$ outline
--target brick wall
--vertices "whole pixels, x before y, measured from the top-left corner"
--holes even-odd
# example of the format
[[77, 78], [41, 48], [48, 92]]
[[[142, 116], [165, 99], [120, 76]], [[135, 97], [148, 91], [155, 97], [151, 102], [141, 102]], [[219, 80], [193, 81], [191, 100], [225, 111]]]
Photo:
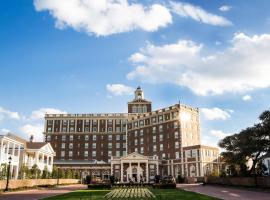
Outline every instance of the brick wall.
[[[9, 183], [9, 188], [12, 189], [28, 187], [40, 186], [45, 185], [56, 185], [57, 183], [57, 179], [25, 179], [23, 180], [10, 180]], [[59, 184], [75, 184], [79, 182], [79, 180], [77, 179], [59, 179]], [[0, 183], [0, 190], [1, 190], [5, 189], [6, 185], [6, 180], [1, 180]]]

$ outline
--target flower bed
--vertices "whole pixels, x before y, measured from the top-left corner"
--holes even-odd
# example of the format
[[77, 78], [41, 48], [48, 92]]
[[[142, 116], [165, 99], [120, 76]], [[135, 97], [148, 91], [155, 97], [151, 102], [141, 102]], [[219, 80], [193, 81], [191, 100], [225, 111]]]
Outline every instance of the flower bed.
[[113, 190], [109, 193], [104, 196], [105, 199], [109, 199], [130, 198], [136, 199], [136, 198], [140, 199], [144, 199], [155, 198], [155, 196], [149, 189], [145, 188], [133, 187], [135, 188], [131, 188], [115, 189]]

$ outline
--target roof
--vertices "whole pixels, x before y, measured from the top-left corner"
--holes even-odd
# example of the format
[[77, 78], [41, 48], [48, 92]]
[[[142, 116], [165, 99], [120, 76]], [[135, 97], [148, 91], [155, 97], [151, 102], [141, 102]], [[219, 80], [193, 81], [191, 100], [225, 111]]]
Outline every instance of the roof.
[[7, 133], [6, 136], [7, 137], [22, 143], [25, 145], [26, 143], [28, 141], [16, 135], [11, 133]]
[[26, 142], [26, 148], [29, 149], [39, 149], [46, 145], [48, 143], [44, 142]]

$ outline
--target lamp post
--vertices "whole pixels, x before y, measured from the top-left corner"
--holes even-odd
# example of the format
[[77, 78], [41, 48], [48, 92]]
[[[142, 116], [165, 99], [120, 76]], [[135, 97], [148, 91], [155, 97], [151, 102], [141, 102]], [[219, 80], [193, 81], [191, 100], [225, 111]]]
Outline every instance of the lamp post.
[[9, 160], [8, 164], [7, 175], [7, 180], [6, 187], [4, 191], [8, 191], [9, 180], [10, 172], [10, 167], [12, 159], [11, 155], [8, 159]]

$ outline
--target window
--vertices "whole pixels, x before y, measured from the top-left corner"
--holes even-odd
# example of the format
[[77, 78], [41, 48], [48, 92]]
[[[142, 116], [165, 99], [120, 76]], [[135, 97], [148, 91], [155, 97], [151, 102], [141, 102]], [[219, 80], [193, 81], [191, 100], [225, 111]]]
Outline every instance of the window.
[[160, 144], [160, 151], [163, 151], [163, 144]]
[[196, 150], [191, 150], [192, 156], [192, 157], [196, 157], [197, 155]]
[[137, 152], [138, 152], [138, 148], [136, 147], [134, 151]]
[[61, 157], [65, 157], [65, 151], [61, 151]]
[[92, 146], [93, 149], [97, 148], [96, 147], [96, 143], [93, 143]]
[[61, 146], [62, 149], [66, 148], [65, 147], [65, 143], [62, 143]]
[[156, 142], [156, 136], [153, 136], [153, 142]]
[[112, 139], [112, 135], [108, 135], [108, 140], [111, 141]]
[[120, 127], [116, 127], [116, 132], [120, 132]]
[[108, 132], [112, 132], [112, 127], [108, 127]]
[[95, 127], [93, 127], [93, 132], [97, 132], [97, 128]]
[[108, 156], [112, 156], [112, 151], [108, 151]]
[[158, 115], [159, 121], [160, 122], [164, 121], [163, 120], [163, 116], [161, 114], [159, 117]]
[[174, 124], [174, 129], [178, 128], [178, 122], [175, 121]]
[[152, 123], [156, 123], [156, 117], [152, 117], [151, 119]]
[[89, 144], [87, 143], [85, 143], [85, 148], [88, 148], [89, 146]]
[[162, 159], [165, 159], [166, 158], [166, 154], [164, 153], [162, 153]]
[[144, 139], [142, 137], [140, 140], [140, 144], [142, 145], [144, 141]]
[[132, 106], [132, 113], [137, 113], [137, 107], [136, 106]]
[[177, 142], [179, 141], [175, 142], [175, 148], [179, 148], [179, 142]]
[[134, 141], [135, 146], [136, 145], [138, 144], [138, 140], [136, 138]]
[[88, 151], [84, 151], [84, 157], [88, 157]]
[[93, 135], [93, 141], [96, 141], [96, 135]]
[[162, 141], [163, 141], [163, 134], [160, 134], [159, 136], [159, 140]]
[[179, 138], [179, 132], [176, 131], [174, 134], [176, 140], [177, 139]]
[[120, 143], [116, 143], [116, 148], [120, 148]]
[[134, 122], [134, 127], [138, 127], [138, 122]]
[[141, 147], [140, 149], [140, 153], [142, 153], [143, 155], [144, 151], [144, 147]]
[[52, 132], [52, 128], [50, 127], [47, 128], [48, 132]]
[[69, 149], [72, 149], [73, 147], [73, 143], [69, 143]]
[[141, 129], [140, 132], [140, 136], [143, 136], [143, 129]]
[[163, 125], [159, 125], [159, 132], [162, 132], [163, 130]]
[[89, 139], [89, 135], [85, 135], [85, 141], [88, 141]]
[[144, 125], [144, 121], [142, 120], [140, 120], [140, 126], [143, 126]]
[[66, 135], [62, 135], [62, 141], [66, 141]]
[[114, 120], [111, 119], [107, 120], [108, 125], [112, 125], [113, 121]]
[[157, 150], [157, 146], [155, 145], [153, 145], [153, 151], [156, 152]]
[[120, 151], [116, 151], [116, 156], [119, 157], [120, 157]]
[[120, 135], [116, 135], [116, 140], [119, 141], [120, 139]]
[[178, 159], [180, 158], [179, 152], [175, 152], [175, 158]]
[[108, 143], [108, 148], [112, 148], [112, 143]]
[[138, 134], [137, 133], [137, 129], [134, 133], [134, 135], [136, 138]]
[[144, 104], [143, 108], [143, 112], [146, 113], [147, 112], [147, 108]]
[[47, 141], [51, 141], [51, 136], [49, 135], [47, 135]]
[[126, 140], [126, 135], [124, 135], [122, 136], [123, 140]]
[[85, 127], [84, 130], [85, 132], [89, 132], [90, 128], [89, 130], [89, 127]]
[[69, 157], [72, 157], [73, 155], [73, 151], [69, 151]]
[[70, 135], [69, 137], [70, 141], [73, 141], [73, 135]]
[[156, 127], [152, 127], [152, 133], [156, 133]]
[[96, 157], [96, 151], [92, 151], [92, 157]]

